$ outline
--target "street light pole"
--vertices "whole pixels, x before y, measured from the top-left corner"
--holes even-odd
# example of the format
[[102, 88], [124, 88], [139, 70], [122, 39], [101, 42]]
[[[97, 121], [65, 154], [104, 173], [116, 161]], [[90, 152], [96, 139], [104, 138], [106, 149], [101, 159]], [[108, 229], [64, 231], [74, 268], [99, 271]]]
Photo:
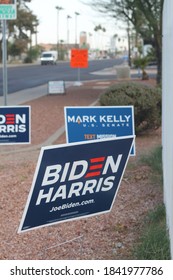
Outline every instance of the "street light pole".
[[6, 20], [2, 20], [2, 32], [3, 36], [2, 41], [3, 39], [2, 46], [2, 51], [3, 55], [2, 59], [3, 65], [3, 89], [4, 101], [4, 105], [7, 106], [7, 101], [8, 87], [8, 83], [7, 79], [8, 81], [7, 74], [7, 50], [6, 33]]
[[59, 51], [58, 53], [59, 47], [59, 13], [62, 9], [63, 11], [63, 8], [59, 6], [54, 7], [57, 9], [57, 45], [58, 59], [59, 57]]
[[131, 49], [130, 34], [130, 28], [129, 19], [128, 21], [127, 33], [128, 45], [128, 63], [131, 68]]
[[67, 15], [67, 45], [69, 49], [69, 19], [73, 18], [69, 15]]
[[38, 32], [37, 28], [39, 24], [39, 20], [38, 22], [37, 18], [34, 24], [34, 28], [35, 38], [35, 45], [37, 46], [38, 45], [37, 36]]
[[75, 12], [75, 47], [77, 47], [77, 16], [80, 15], [78, 12]]

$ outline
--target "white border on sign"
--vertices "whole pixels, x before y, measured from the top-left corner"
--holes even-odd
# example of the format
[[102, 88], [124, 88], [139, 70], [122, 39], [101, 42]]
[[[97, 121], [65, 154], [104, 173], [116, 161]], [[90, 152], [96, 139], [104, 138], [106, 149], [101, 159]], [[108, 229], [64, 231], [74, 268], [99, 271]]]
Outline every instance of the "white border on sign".
[[29, 105], [25, 105], [27, 106], [0, 106], [0, 110], [2, 108], [28, 108], [29, 110], [29, 141], [27, 142], [3, 142], [1, 143], [0, 141], [0, 145], [17, 145], [21, 144], [19, 145], [31, 144], [31, 106]]
[[[21, 233], [29, 231], [40, 228], [57, 224], [65, 222], [73, 221], [74, 220], [78, 220], [82, 218], [87, 218], [98, 215], [108, 213], [112, 210], [113, 205], [120, 186], [123, 177], [129, 158], [131, 149], [133, 146], [135, 135], [131, 135], [131, 136], [120, 137], [116, 138], [106, 138], [97, 140], [85, 141], [70, 143], [66, 144], [54, 145], [43, 147], [41, 149], [36, 168], [31, 187], [26, 204], [22, 217], [21, 221], [19, 226], [18, 233]], [[118, 186], [111, 205], [110, 209], [105, 211], [99, 212], [85, 216], [74, 217], [74, 218], [69, 219], [50, 223], [42, 225], [27, 229], [23, 230], [22, 229], [23, 224], [25, 220], [26, 216], [29, 206], [32, 195], [38, 175], [44, 152], [44, 151], [59, 148], [67, 147], [72, 146], [76, 146], [95, 143], [120, 140], [129, 139], [129, 138], [133, 138], [132, 144], [128, 154], [125, 166], [120, 178]]]

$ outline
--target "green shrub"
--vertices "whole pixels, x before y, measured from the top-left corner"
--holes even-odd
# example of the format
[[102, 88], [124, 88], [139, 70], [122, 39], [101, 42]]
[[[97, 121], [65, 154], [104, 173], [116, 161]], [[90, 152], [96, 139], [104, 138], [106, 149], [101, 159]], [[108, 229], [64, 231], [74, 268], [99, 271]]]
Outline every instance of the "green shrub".
[[163, 204], [161, 204], [156, 207], [153, 211], [149, 212], [147, 218], [146, 216], [145, 226], [144, 228], [138, 244], [134, 247], [134, 254], [136, 258], [136, 259], [143, 260], [169, 260], [170, 258], [170, 249], [169, 238], [166, 225], [166, 219], [165, 208]]
[[24, 59], [24, 63], [32, 63], [33, 62], [31, 57], [29, 56], [28, 56]]
[[24, 58], [24, 63], [31, 63], [38, 58], [39, 54], [40, 51], [38, 47], [34, 47], [30, 48], [27, 52], [27, 55], [25, 59]]
[[148, 62], [148, 57], [146, 56], [144, 57], [138, 57], [134, 59], [133, 58], [133, 63], [136, 68], [139, 68], [137, 67], [141, 68], [142, 72], [142, 80], [146, 80], [149, 79], [147, 72], [145, 70], [146, 66], [147, 68]]
[[153, 150], [153, 151], [146, 155], [146, 154], [142, 156], [141, 157], [140, 161], [143, 163], [148, 164], [146, 165], [150, 166], [153, 171], [161, 176], [162, 176], [162, 148], [163, 147], [159, 146], [157, 147]]
[[156, 129], [160, 126], [161, 122], [161, 93], [160, 89], [150, 86], [133, 82], [118, 83], [108, 88], [104, 94], [100, 98], [100, 104], [103, 106], [120, 106], [133, 105], [134, 107], [135, 126], [136, 134], [143, 132], [149, 129]]
[[[169, 234], [167, 229], [166, 220], [166, 215], [165, 204], [161, 203], [155, 206], [153, 210], [149, 210], [143, 221], [140, 231], [140, 236], [136, 243], [134, 244], [134, 248], [133, 252], [136, 259], [143, 260], [167, 260], [171, 259], [170, 250], [170, 245]], [[155, 148], [148, 155], [144, 156], [139, 161], [148, 165], [152, 170], [154, 175], [162, 177], [162, 148], [163, 147], [159, 146]], [[162, 186], [162, 182], [160, 180], [160, 186]], [[151, 183], [151, 189], [153, 186]]]
[[151, 169], [152, 173], [150, 175], [152, 182], [161, 186], [162, 188], [163, 184], [163, 180], [162, 163], [162, 148], [163, 147], [159, 146], [152, 151], [151, 151], [147, 154], [141, 156], [140, 159], [140, 163], [148, 165]]

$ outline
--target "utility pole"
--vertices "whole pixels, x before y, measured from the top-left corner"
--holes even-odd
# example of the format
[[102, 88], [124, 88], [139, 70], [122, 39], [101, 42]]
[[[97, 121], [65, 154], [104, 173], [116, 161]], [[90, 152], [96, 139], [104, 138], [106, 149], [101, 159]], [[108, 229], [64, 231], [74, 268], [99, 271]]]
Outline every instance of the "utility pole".
[[13, 2], [9, 1], [1, 1], [0, 4], [0, 20], [2, 20], [2, 53], [3, 71], [3, 87], [4, 103], [5, 107], [7, 104], [8, 84], [7, 77], [7, 47], [6, 34], [6, 30], [7, 20], [13, 20], [17, 18], [16, 0], [13, 0]]
[[77, 12], [75, 12], [75, 46], [77, 49], [77, 16], [81, 14]]
[[62, 9], [63, 11], [63, 8], [59, 6], [54, 7], [57, 9], [57, 47], [58, 59], [59, 57], [59, 13]]
[[3, 45], [3, 60], [2, 58], [3, 62], [3, 89], [4, 101], [4, 105], [7, 106], [7, 101], [8, 87], [7, 78], [8, 80], [7, 75], [7, 50], [6, 33], [6, 20], [2, 20], [2, 23], [3, 27], [2, 25], [3, 42], [2, 47]]
[[67, 15], [67, 45], [69, 50], [69, 41], [70, 37], [69, 28], [69, 19], [73, 18], [69, 15]]

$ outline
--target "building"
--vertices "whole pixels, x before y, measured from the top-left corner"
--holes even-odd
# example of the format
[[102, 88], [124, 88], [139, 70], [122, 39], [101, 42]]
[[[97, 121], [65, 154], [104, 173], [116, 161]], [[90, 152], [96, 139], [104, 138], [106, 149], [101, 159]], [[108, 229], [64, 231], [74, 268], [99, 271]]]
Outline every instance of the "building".
[[89, 45], [87, 41], [87, 33], [85, 31], [81, 31], [83, 32], [80, 32], [79, 45], [80, 48], [87, 48], [88, 50], [89, 46]]

